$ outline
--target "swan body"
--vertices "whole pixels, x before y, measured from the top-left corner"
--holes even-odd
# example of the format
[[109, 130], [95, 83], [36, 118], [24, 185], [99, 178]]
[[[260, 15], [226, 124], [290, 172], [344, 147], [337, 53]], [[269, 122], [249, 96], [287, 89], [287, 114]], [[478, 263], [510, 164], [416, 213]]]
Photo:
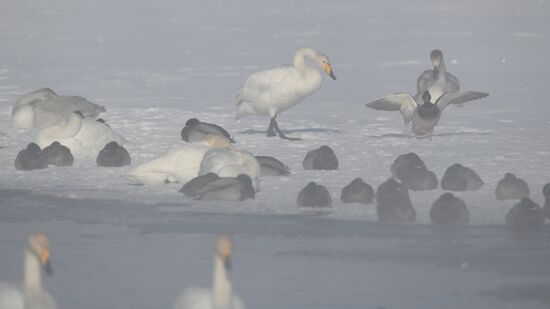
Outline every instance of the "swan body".
[[366, 106], [371, 109], [389, 111], [401, 111], [405, 125], [412, 122], [412, 132], [416, 135], [431, 135], [441, 116], [441, 114], [446, 107], [452, 104], [461, 104], [466, 102], [483, 98], [490, 94], [474, 91], [468, 91], [448, 93], [439, 97], [435, 103], [431, 103], [431, 94], [426, 90], [423, 95], [424, 104], [418, 104], [411, 95], [404, 93], [399, 93], [387, 96], [377, 100], [367, 103]]
[[232, 147], [218, 147], [207, 150], [200, 164], [199, 176], [209, 173], [214, 173], [221, 177], [236, 177], [241, 174], [246, 174], [251, 178], [255, 189], [258, 189], [259, 183], [258, 177], [260, 176], [261, 168], [256, 158], [249, 152], [236, 149]]
[[230, 264], [230, 260], [233, 248], [232, 239], [228, 236], [224, 235], [219, 238], [217, 244], [217, 253], [214, 259], [214, 269], [212, 289], [206, 289], [196, 288], [186, 289], [177, 299], [174, 309], [244, 309], [246, 308], [239, 296], [233, 293], [233, 286], [229, 276]]
[[446, 68], [442, 52], [436, 49], [432, 51], [430, 56], [434, 69], [424, 71], [417, 79], [417, 93], [415, 97], [416, 102], [421, 102], [423, 92], [428, 90], [434, 103], [441, 96], [447, 93], [458, 92], [460, 89], [460, 85], [458, 79], [450, 73], [446, 71]]
[[327, 56], [319, 53], [311, 48], [301, 48], [295, 52], [292, 65], [273, 68], [257, 72], [250, 75], [245, 81], [238, 93], [236, 99], [237, 112], [236, 117], [238, 119], [245, 116], [255, 115], [272, 117], [270, 123], [268, 130], [268, 136], [275, 136], [273, 129], [277, 130], [281, 138], [287, 138], [278, 127], [276, 120], [277, 115], [295, 106], [308, 96], [316, 92], [321, 86], [322, 77], [317, 68], [312, 67], [305, 63], [306, 58], [310, 59], [328, 74], [331, 78], [336, 79], [332, 71], [332, 67]]
[[105, 112], [105, 107], [89, 102], [85, 98], [74, 96], [58, 96], [54, 91], [49, 88], [44, 88], [27, 93], [19, 98], [15, 103], [12, 109], [12, 125], [16, 128], [45, 128], [56, 124], [65, 119], [72, 113], [79, 110], [86, 117], [96, 118], [100, 113]]
[[47, 291], [42, 288], [41, 281], [41, 268], [44, 268], [47, 274], [51, 274], [51, 267], [49, 263], [49, 243], [47, 238], [44, 234], [38, 233], [31, 236], [25, 253], [24, 278], [22, 289], [16, 286], [8, 283], [0, 282], [0, 309], [56, 309], [57, 305], [53, 297]]
[[95, 159], [106, 144], [112, 141], [122, 145], [126, 143], [126, 139], [119, 134], [115, 132], [106, 124], [87, 118], [83, 118], [82, 113], [76, 112], [69, 115], [64, 123], [45, 128], [38, 132], [36, 139], [36, 143], [41, 147], [45, 147], [56, 141], [69, 148], [75, 159]]

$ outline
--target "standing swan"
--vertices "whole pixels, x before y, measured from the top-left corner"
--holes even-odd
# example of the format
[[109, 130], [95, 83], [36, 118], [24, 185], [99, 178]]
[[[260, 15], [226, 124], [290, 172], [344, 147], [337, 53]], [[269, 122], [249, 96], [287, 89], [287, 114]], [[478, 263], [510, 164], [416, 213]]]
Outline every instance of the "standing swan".
[[282, 66], [261, 71], [251, 74], [246, 80], [238, 93], [236, 105], [238, 109], [236, 119], [239, 119], [244, 116], [254, 115], [269, 116], [271, 118], [267, 132], [267, 136], [275, 136], [275, 129], [281, 138], [291, 140], [297, 140], [297, 138], [292, 138], [288, 137], [279, 129], [276, 118], [279, 113], [283, 112], [300, 103], [303, 99], [317, 91], [320, 87], [322, 79], [321, 75], [317, 69], [306, 64], [305, 59], [309, 58], [322, 69], [334, 80], [336, 80], [329, 59], [326, 55], [317, 52], [311, 48], [302, 48], [297, 50], [293, 58], [293, 64], [290, 66]]
[[101, 113], [106, 111], [104, 107], [90, 102], [85, 98], [76, 96], [58, 96], [51, 88], [43, 88], [28, 93], [20, 97], [15, 103], [12, 109], [12, 125], [16, 128], [43, 128], [54, 125], [68, 116], [73, 112], [78, 111], [82, 112], [84, 116], [95, 118]]
[[13, 286], [7, 283], [0, 282], [0, 308], [5, 309], [53, 309], [57, 308], [56, 302], [50, 294], [41, 287], [41, 265], [47, 274], [51, 274], [52, 270], [50, 264], [49, 257], [50, 253], [49, 248], [49, 242], [47, 236], [41, 233], [33, 234], [29, 239], [29, 242], [25, 252], [25, 257], [24, 280], [22, 289]]
[[429, 91], [432, 98], [432, 104], [441, 96], [447, 93], [458, 92], [460, 89], [460, 85], [458, 80], [455, 76], [448, 72], [447, 73], [443, 55], [441, 50], [436, 49], [431, 52], [430, 56], [434, 69], [424, 71], [417, 79], [417, 93], [415, 97], [416, 102], [422, 102], [422, 96], [425, 91]]
[[229, 276], [229, 272], [231, 265], [230, 260], [232, 253], [232, 249], [233, 245], [232, 240], [228, 235], [222, 235], [217, 242], [217, 253], [214, 259], [214, 264], [213, 285], [212, 290], [208, 289], [187, 289], [178, 299], [174, 307], [176, 309], [244, 309], [245, 307], [242, 301], [237, 295], [233, 293], [233, 289], [231, 280]]

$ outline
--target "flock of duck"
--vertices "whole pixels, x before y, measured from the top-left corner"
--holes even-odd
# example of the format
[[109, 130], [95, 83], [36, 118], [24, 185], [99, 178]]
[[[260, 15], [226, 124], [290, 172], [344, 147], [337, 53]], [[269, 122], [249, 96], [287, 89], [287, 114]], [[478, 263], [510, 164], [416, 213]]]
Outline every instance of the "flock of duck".
[[[206, 200], [241, 201], [254, 198], [259, 189], [259, 177], [291, 175], [290, 169], [276, 158], [265, 156], [258, 156], [238, 148], [234, 139], [223, 127], [193, 118], [188, 120], [181, 132], [183, 144], [167, 151], [162, 155], [132, 168], [127, 175], [132, 181], [146, 185], [162, 185], [168, 183], [180, 183], [180, 192], [191, 198]], [[125, 149], [126, 139], [112, 129], [106, 121], [97, 117], [106, 111], [104, 107], [77, 96], [58, 96], [52, 89], [44, 88], [25, 94], [16, 101], [12, 110], [12, 125], [17, 128], [38, 130], [35, 140], [18, 153], [14, 167], [19, 170], [43, 169], [49, 166], [72, 166], [75, 160], [96, 160], [97, 166], [116, 167], [131, 165], [130, 153]], [[292, 65], [273, 68], [250, 74], [236, 96], [237, 118], [254, 115], [271, 117], [266, 134], [290, 140], [299, 140], [288, 136], [280, 129], [276, 119], [279, 114], [291, 108], [319, 89], [322, 81], [321, 70], [336, 81], [329, 57], [310, 48], [302, 48], [295, 52]], [[430, 56], [434, 68], [423, 72], [417, 79], [417, 92], [414, 96], [403, 93], [392, 94], [366, 104], [371, 109], [387, 111], [400, 111], [406, 124], [411, 124], [412, 133], [430, 138], [443, 110], [450, 105], [461, 105], [466, 102], [486, 97], [487, 93], [476, 91], [461, 91], [458, 79], [446, 70], [443, 54], [440, 50], [433, 50]], [[398, 156], [391, 167], [392, 178], [379, 185], [376, 191], [361, 179], [357, 178], [343, 188], [340, 196], [341, 202], [369, 204], [376, 200], [378, 220], [385, 223], [406, 223], [416, 221], [416, 212], [410, 200], [409, 191], [432, 190], [439, 186], [438, 178], [414, 152]], [[31, 308], [38, 298], [44, 308], [56, 308], [50, 295], [40, 290], [40, 276], [39, 265], [48, 266], [49, 247], [46, 235], [38, 234], [30, 238], [25, 259], [24, 290], [4, 289], [0, 292], [0, 308]], [[543, 192], [546, 202], [544, 209], [529, 199], [529, 189], [525, 181], [508, 173], [496, 186], [495, 195], [498, 200], [520, 200], [505, 217], [509, 226], [523, 230], [539, 229], [550, 216], [550, 184], [544, 186]], [[213, 291], [187, 291], [177, 302], [177, 308], [243, 308], [242, 302], [233, 294], [228, 269], [232, 246], [231, 239], [225, 236], [219, 239], [215, 261]], [[469, 221], [468, 208], [464, 201], [449, 192], [445, 192], [433, 203], [429, 216], [435, 224], [463, 224]], [[474, 170], [457, 163], [447, 169], [439, 184], [444, 191], [473, 191], [481, 188], [485, 183]], [[336, 170], [339, 164], [335, 151], [325, 145], [306, 153], [302, 167], [307, 170]], [[330, 207], [332, 199], [326, 187], [311, 181], [298, 194], [296, 202], [299, 207]]]

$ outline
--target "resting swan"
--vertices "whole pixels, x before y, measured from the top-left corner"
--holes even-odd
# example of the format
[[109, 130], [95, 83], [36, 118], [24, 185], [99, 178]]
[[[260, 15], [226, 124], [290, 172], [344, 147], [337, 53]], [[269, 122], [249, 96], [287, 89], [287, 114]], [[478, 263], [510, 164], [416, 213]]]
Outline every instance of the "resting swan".
[[58, 96], [51, 88], [44, 88], [27, 93], [19, 98], [15, 103], [12, 109], [12, 125], [16, 128], [45, 128], [56, 124], [64, 119], [73, 112], [79, 111], [86, 117], [96, 118], [100, 113], [105, 112], [105, 107], [89, 102], [84, 97], [70, 96]]
[[300, 103], [303, 99], [317, 91], [320, 87], [322, 78], [317, 68], [307, 65], [305, 61], [307, 58], [311, 60], [334, 80], [336, 80], [329, 60], [327, 56], [318, 52], [311, 48], [302, 48], [297, 50], [293, 58], [293, 64], [289, 66], [283, 66], [260, 71], [252, 74], [248, 77], [239, 91], [236, 98], [236, 105], [238, 109], [236, 119], [239, 119], [244, 116], [255, 115], [267, 116], [271, 117], [270, 123], [267, 132], [267, 136], [275, 136], [274, 129], [282, 139], [296, 140], [297, 139], [288, 137], [279, 129], [276, 119], [277, 115], [287, 110]]
[[96, 159], [99, 153], [107, 143], [114, 141], [121, 145], [127, 142], [124, 137], [115, 132], [106, 124], [90, 119], [84, 118], [82, 114], [77, 111], [69, 115], [64, 123], [42, 129], [36, 136], [36, 143], [43, 148], [56, 141], [69, 148], [75, 159], [82, 159], [87, 158]]
[[188, 143], [170, 150], [164, 154], [154, 159], [139, 165], [129, 172], [128, 176], [132, 179], [148, 185], [159, 185], [167, 183], [176, 183], [185, 184], [199, 174], [200, 165], [206, 152], [213, 147], [219, 147], [227, 145], [227, 141], [218, 135], [213, 134], [209, 134], [199, 143]]
[[37, 233], [30, 237], [25, 253], [24, 277], [23, 288], [18, 288], [8, 283], [0, 282], [0, 308], [5, 309], [53, 309], [57, 308], [56, 302], [50, 294], [42, 288], [41, 281], [41, 267], [43, 267], [47, 274], [51, 274], [52, 271], [49, 259], [50, 252], [48, 238], [43, 233]]
[[219, 237], [217, 244], [217, 252], [214, 259], [214, 265], [213, 284], [212, 289], [202, 289], [194, 288], [185, 290], [183, 294], [179, 296], [174, 307], [176, 309], [244, 309], [245, 305], [237, 295], [233, 293], [233, 288], [231, 280], [229, 276], [229, 272], [231, 264], [230, 260], [232, 255], [233, 245], [231, 238], [226, 235]]

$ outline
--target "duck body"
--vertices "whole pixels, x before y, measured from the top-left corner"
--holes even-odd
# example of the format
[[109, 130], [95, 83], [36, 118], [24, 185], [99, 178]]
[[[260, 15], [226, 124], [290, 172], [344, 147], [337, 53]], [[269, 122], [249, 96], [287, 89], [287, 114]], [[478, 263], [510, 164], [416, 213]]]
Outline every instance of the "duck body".
[[101, 113], [106, 112], [104, 107], [90, 102], [85, 98], [74, 96], [58, 96], [54, 91], [49, 88], [43, 88], [31, 92], [24, 95], [17, 100], [12, 109], [12, 125], [16, 128], [44, 128], [55, 125], [64, 120], [72, 113], [79, 110], [85, 117], [95, 118]]
[[183, 141], [190, 142], [197, 142], [201, 141], [209, 134], [215, 134], [226, 140], [230, 143], [234, 143], [235, 141], [227, 131], [222, 127], [218, 125], [206, 122], [202, 122], [195, 118], [192, 118], [187, 121], [185, 126], [181, 132], [181, 137]]
[[433, 223], [446, 225], [447, 224], [465, 224], [469, 222], [469, 212], [465, 203], [462, 199], [456, 197], [451, 193], [444, 193], [433, 203], [430, 212], [430, 217]]
[[15, 160], [14, 166], [18, 170], [27, 170], [42, 169], [47, 168], [48, 163], [45, 159], [43, 155], [42, 151], [38, 145], [34, 143], [29, 143], [27, 147], [19, 152]]
[[201, 175], [194, 178], [183, 185], [179, 192], [183, 193], [186, 196], [191, 198], [200, 197], [200, 191], [208, 184], [216, 180], [220, 179], [220, 177], [214, 173], [206, 173], [208, 174]]
[[498, 200], [518, 200], [529, 196], [529, 188], [526, 182], [522, 179], [517, 177], [511, 173], [506, 173], [504, 178], [499, 181], [495, 189], [495, 195]]
[[518, 204], [514, 205], [507, 215], [506, 218], [507, 225], [512, 228], [519, 231], [524, 231], [539, 230], [544, 224], [545, 218], [543, 209], [538, 205], [528, 198], [522, 198]]
[[335, 153], [329, 146], [324, 145], [319, 148], [314, 150], [309, 151], [305, 156], [303, 162], [303, 166], [305, 170], [334, 170], [338, 169], [339, 162]]
[[321, 208], [330, 207], [332, 203], [332, 199], [329, 192], [325, 187], [314, 182], [309, 182], [307, 186], [302, 189], [299, 193], [296, 201], [298, 206], [303, 207]]
[[483, 181], [477, 173], [473, 170], [460, 164], [456, 163], [447, 168], [443, 177], [441, 180], [441, 187], [443, 190], [454, 191], [475, 191], [480, 189], [484, 185]]
[[391, 178], [379, 186], [376, 191], [375, 197], [377, 202], [377, 213], [379, 222], [394, 224], [395, 223], [410, 223], [416, 221], [416, 212], [411, 202], [407, 188], [395, 180]]
[[251, 178], [245, 174], [241, 174], [236, 177], [222, 177], [209, 182], [202, 188], [197, 191], [200, 200], [236, 201], [243, 201], [247, 199], [255, 199], [255, 190]]
[[61, 166], [72, 166], [74, 162], [74, 158], [69, 148], [65, 146], [60, 144], [60, 143], [56, 141], [51, 144], [43, 149], [42, 154], [48, 165]]
[[232, 147], [215, 147], [206, 152], [200, 164], [199, 175], [203, 175], [209, 173], [214, 173], [221, 177], [236, 177], [241, 174], [246, 174], [251, 178], [255, 189], [259, 187], [259, 178], [261, 171], [260, 165], [255, 157], [250, 152], [238, 150]]
[[119, 167], [126, 166], [131, 164], [131, 159], [129, 154], [127, 150], [116, 142], [113, 141], [107, 144], [106, 144], [104, 148], [100, 151], [97, 157], [96, 162], [97, 166], [110, 167]]
[[368, 204], [373, 203], [374, 197], [374, 193], [373, 189], [370, 185], [366, 183], [360, 178], [355, 178], [352, 182], [343, 188], [341, 192], [341, 201], [345, 203], [355, 203]]
[[267, 156], [255, 156], [259, 164], [261, 169], [260, 176], [264, 177], [265, 176], [288, 176], [291, 172], [288, 166], [284, 164], [280, 161], [273, 157]]
[[432, 172], [428, 170], [425, 164], [416, 153], [412, 152], [398, 156], [391, 166], [391, 172], [394, 177], [400, 180], [407, 189], [415, 191], [432, 190], [438, 187], [438, 181], [436, 175]]

